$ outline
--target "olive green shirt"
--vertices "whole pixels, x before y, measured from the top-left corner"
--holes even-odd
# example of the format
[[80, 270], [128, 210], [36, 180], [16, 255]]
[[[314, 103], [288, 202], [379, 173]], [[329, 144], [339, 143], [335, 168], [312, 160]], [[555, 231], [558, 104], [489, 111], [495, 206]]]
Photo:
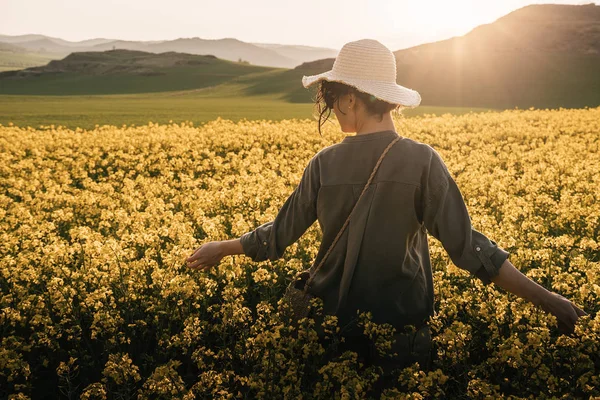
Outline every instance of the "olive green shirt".
[[[340, 238], [311, 283], [310, 292], [323, 299], [325, 314], [336, 315], [344, 325], [356, 316], [356, 310], [371, 311], [374, 323], [389, 323], [398, 328], [408, 324], [419, 326], [434, 313], [433, 279], [427, 237], [427, 231], [439, 240], [455, 265], [477, 277], [487, 285], [510, 254], [474, 228], [461, 193], [438, 152], [429, 145], [402, 136], [389, 150]], [[317, 220], [322, 231], [322, 241], [311, 271], [319, 264], [357, 201], [379, 157], [390, 142], [399, 135], [393, 129], [368, 134], [348, 136], [338, 143], [320, 150], [309, 162], [298, 185], [283, 205], [275, 219], [240, 237], [244, 253], [255, 261], [276, 260], [282, 257], [286, 248], [293, 243]]]

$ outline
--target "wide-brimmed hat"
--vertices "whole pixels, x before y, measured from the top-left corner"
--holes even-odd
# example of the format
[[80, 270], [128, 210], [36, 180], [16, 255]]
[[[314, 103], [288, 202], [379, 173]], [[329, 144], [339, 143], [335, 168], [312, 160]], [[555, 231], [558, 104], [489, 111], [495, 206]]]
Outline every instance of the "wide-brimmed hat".
[[393, 104], [399, 104], [406, 107], [413, 108], [419, 105], [421, 101], [421, 97], [418, 91], [396, 84], [396, 60], [394, 55], [388, 48], [378, 41], [373, 39], [363, 39], [346, 43], [341, 49], [334, 62], [333, 69], [313, 76], [303, 76], [302, 81], [303, 86], [307, 88], [316, 82], [323, 80], [341, 82], [354, 87], [362, 92], [370, 94], [377, 98]]

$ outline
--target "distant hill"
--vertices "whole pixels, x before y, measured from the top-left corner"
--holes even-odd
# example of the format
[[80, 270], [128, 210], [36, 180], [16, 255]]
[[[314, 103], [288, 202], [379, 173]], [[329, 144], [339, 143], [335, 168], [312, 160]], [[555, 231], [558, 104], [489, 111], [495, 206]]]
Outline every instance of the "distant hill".
[[13, 36], [9, 35], [0, 35], [0, 41], [6, 43], [12, 43], [16, 44], [46, 39], [58, 42], [62, 41], [62, 39], [55, 38], [37, 34], [27, 34], [25, 35], [17, 35]]
[[295, 60], [294, 64], [286, 66], [284, 67], [294, 67], [305, 62], [317, 60], [324, 58], [333, 57], [337, 56], [338, 50], [308, 46], [274, 44], [256, 43], [252, 43], [253, 45], [272, 50], [290, 59]]
[[255, 66], [218, 59], [212, 55], [203, 56], [171, 52], [157, 54], [130, 50], [112, 50], [103, 52], [89, 52], [73, 53], [61, 60], [53, 60], [45, 66], [28, 68], [23, 70], [0, 73], [0, 94], [50, 94], [54, 95], [77, 94], [109, 94], [154, 92], [196, 89], [218, 85], [246, 75], [272, 71], [272, 68]]
[[93, 39], [80, 42], [71, 42], [57, 38], [34, 34], [16, 36], [0, 35], [0, 71], [18, 70], [36, 66], [44, 65], [52, 60], [61, 58], [70, 53], [86, 46], [92, 46], [111, 40], [103, 39]]
[[272, 50], [259, 47], [234, 39], [205, 40], [205, 39], [196, 38], [182, 39], [184, 38], [156, 43], [117, 41], [100, 44], [93, 47], [92, 51], [102, 51], [114, 48], [119, 49], [133, 49], [142, 51], [158, 53], [167, 52], [176, 52], [194, 54], [211, 54], [217, 57], [225, 60], [236, 61], [240, 59], [247, 61], [254, 65], [267, 66], [292, 66], [297, 65], [297, 61], [284, 56]]
[[[532, 107], [542, 108], [600, 106], [600, 7], [593, 4], [583, 5], [530, 5], [514, 11], [489, 24], [478, 26], [465, 35], [396, 51], [397, 71], [397, 83], [420, 91], [423, 105], [440, 106], [508, 108], [518, 107], [523, 108]], [[323, 72], [332, 68], [335, 58], [331, 58], [302, 64], [296, 68], [308, 75]]]
[[46, 66], [35, 67], [20, 71], [5, 72], [2, 77], [26, 78], [30, 76], [62, 73], [66, 74], [71, 73], [94, 76], [99, 75], [132, 74], [154, 74], [158, 75], [165, 74], [164, 69], [186, 66], [196, 66], [220, 64], [226, 64], [212, 55], [201, 56], [172, 52], [157, 54], [138, 51], [124, 50], [115, 50], [103, 52], [80, 52], [72, 53], [63, 59], [50, 61]]
[[73, 52], [103, 51], [116, 49], [135, 50], [155, 53], [176, 52], [201, 55], [210, 54], [222, 59], [232, 61], [237, 61], [241, 59], [257, 66], [266, 66], [280, 68], [291, 68], [304, 62], [337, 55], [337, 50], [317, 47], [274, 44], [249, 43], [230, 38], [212, 40], [197, 38], [181, 38], [173, 40], [151, 41], [129, 41], [110, 39], [91, 39], [78, 42], [72, 42], [57, 38], [33, 34], [29, 35], [14, 36], [0, 35], [0, 42], [19, 46], [34, 54], [38, 53], [46, 56], [50, 55], [54, 59], [59, 59]]
[[13, 44], [0, 42], [0, 52], [9, 52], [20, 53], [28, 51], [24, 48]]
[[17, 70], [26, 68], [45, 64], [55, 58], [46, 54], [31, 52], [26, 48], [10, 43], [0, 42], [0, 72], [10, 70]]
[[34, 34], [12, 36], [6, 35], [0, 35], [0, 43], [8, 43], [17, 45], [30, 51], [49, 53], [57, 53], [57, 57], [66, 55], [75, 49], [79, 50], [83, 50], [87, 47], [113, 41], [113, 39], [100, 39], [102, 38], [84, 40], [79, 42], [73, 42], [58, 38], [35, 34]]
[[[479, 26], [465, 35], [396, 51], [397, 83], [418, 90], [422, 97], [422, 105], [456, 107], [515, 108], [597, 107], [600, 103], [600, 6], [591, 5], [530, 5], [508, 14], [489, 24]], [[202, 56], [169, 52], [158, 53], [122, 50], [101, 52], [74, 53], [62, 60], [50, 62], [46, 67], [26, 69], [20, 73], [0, 73], [0, 94], [99, 94], [194, 90], [196, 95], [208, 94], [221, 97], [267, 96], [292, 103], [312, 102], [316, 86], [307, 91], [301, 84], [301, 76], [317, 74], [332, 69], [335, 58], [330, 57], [302, 62], [294, 68], [271, 68], [234, 62], [209, 52]], [[198, 38], [164, 42], [145, 43], [144, 48], [159, 50], [169, 43], [181, 49], [188, 49], [205, 42]], [[275, 44], [247, 44], [265, 51], [278, 51], [282, 48]], [[289, 57], [309, 50], [300, 46], [285, 46]], [[230, 43], [232, 49], [243, 43], [232, 39], [223, 39], [210, 45]], [[92, 47], [103, 48], [115, 42], [105, 42]]]
[[13, 43], [32, 52], [44, 53], [48, 53], [67, 54], [73, 50], [67, 47], [62, 44], [55, 41], [55, 40], [48, 38], [41, 38], [35, 40]]

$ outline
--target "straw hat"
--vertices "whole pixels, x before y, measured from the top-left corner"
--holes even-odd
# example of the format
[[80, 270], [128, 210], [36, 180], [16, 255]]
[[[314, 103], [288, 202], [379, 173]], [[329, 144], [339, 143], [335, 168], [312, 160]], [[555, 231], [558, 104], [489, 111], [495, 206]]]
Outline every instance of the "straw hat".
[[385, 46], [375, 39], [363, 39], [346, 43], [340, 51], [335, 60], [332, 70], [320, 74], [309, 76], [303, 76], [302, 81], [303, 86], [307, 88], [316, 82], [322, 80], [342, 82], [355, 88], [362, 92], [367, 93], [387, 102], [413, 108], [419, 105], [421, 101], [421, 96], [417, 91], [407, 88], [396, 83], [396, 60], [394, 54]]

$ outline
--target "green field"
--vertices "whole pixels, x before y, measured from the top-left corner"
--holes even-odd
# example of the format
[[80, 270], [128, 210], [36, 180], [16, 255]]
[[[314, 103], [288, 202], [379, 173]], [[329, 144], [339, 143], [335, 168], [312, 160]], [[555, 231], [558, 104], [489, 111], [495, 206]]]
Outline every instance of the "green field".
[[[292, 69], [255, 66], [204, 56], [170, 52], [157, 54], [124, 50], [74, 53], [43, 68], [13, 73], [0, 74], [0, 124], [37, 127], [44, 125], [60, 125], [70, 128], [92, 128], [96, 125], [144, 125], [150, 122], [161, 123], [190, 121], [197, 125], [220, 117], [234, 121], [260, 119], [278, 121], [284, 119], [317, 117], [313, 102], [318, 85], [305, 89], [301, 83], [302, 77], [319, 73], [331, 67], [316, 63]], [[599, 57], [569, 57], [569, 68], [555, 68], [566, 55], [544, 53], [544, 58], [531, 63], [509, 63], [503, 67], [507, 74], [495, 75], [491, 64], [500, 65], [504, 53], [484, 56], [479, 69], [460, 70], [470, 77], [481, 76], [473, 81], [452, 80], [455, 84], [448, 86], [447, 71], [434, 71], [433, 67], [450, 63], [442, 56], [434, 61], [421, 57], [419, 63], [402, 65], [405, 86], [419, 88], [423, 101], [421, 106], [403, 111], [406, 117], [427, 114], [460, 114], [512, 108], [526, 109], [532, 107], [540, 109], [577, 108], [597, 105], [600, 81], [593, 72], [600, 63]]]
[[[102, 125], [106, 124], [119, 126], [126, 125], [141, 125], [150, 122], [161, 123], [190, 121], [197, 125], [219, 117], [234, 121], [264, 119], [276, 121], [294, 118], [310, 118], [316, 112], [312, 103], [290, 103], [273, 96], [231, 97], [213, 97], [207, 90], [198, 92], [192, 91], [129, 95], [65, 96], [34, 96], [0, 95], [0, 124], [5, 125], [12, 123], [19, 126], [61, 125], [70, 128], [92, 128], [97, 124]], [[406, 116], [449, 113], [458, 114], [487, 111], [482, 108], [468, 108], [423, 106], [402, 112]], [[332, 112], [329, 120], [335, 120], [335, 116]]]

